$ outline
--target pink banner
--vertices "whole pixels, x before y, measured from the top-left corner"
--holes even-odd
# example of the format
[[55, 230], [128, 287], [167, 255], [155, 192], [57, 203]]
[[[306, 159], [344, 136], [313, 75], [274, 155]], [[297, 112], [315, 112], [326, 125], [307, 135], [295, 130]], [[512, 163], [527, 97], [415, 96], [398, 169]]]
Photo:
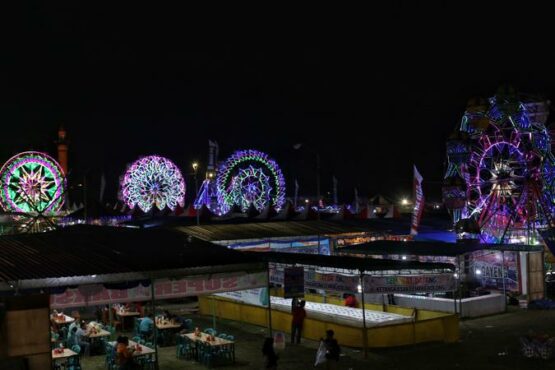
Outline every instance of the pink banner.
[[[168, 299], [211, 294], [216, 293], [258, 288], [267, 286], [267, 277], [266, 272], [259, 272], [233, 277], [221, 277], [209, 279], [188, 278], [177, 280], [173, 280], [155, 281], [154, 286], [155, 299]], [[151, 300], [151, 288], [140, 285], [134, 288], [121, 290], [111, 289], [107, 289], [100, 285], [93, 285], [85, 286], [75, 289], [67, 289], [63, 294], [54, 294], [50, 296], [51, 308], [66, 308], [93, 305], [99, 305], [137, 301], [144, 301]]]

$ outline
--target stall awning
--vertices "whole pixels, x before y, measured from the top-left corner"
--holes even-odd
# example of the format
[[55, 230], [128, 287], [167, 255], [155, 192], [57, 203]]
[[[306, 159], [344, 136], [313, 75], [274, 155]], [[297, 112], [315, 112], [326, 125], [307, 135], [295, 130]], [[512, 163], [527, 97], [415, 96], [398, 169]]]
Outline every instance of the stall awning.
[[412, 261], [381, 259], [363, 258], [348, 256], [332, 256], [296, 253], [274, 252], [241, 252], [247, 255], [256, 257], [260, 260], [266, 262], [295, 265], [306, 265], [320, 267], [327, 267], [341, 269], [365, 271], [365, 272], [378, 271], [427, 270], [447, 270], [454, 271], [455, 267], [453, 264], [445, 263], [433, 263]]
[[453, 243], [435, 242], [413, 241], [394, 241], [380, 240], [378, 241], [349, 246], [337, 249], [336, 252], [344, 255], [349, 254], [378, 255], [408, 255], [431, 256], [442, 256], [453, 257], [481, 250], [490, 251], [531, 252], [541, 252], [543, 247], [539, 245], [501, 244], [473, 244]]

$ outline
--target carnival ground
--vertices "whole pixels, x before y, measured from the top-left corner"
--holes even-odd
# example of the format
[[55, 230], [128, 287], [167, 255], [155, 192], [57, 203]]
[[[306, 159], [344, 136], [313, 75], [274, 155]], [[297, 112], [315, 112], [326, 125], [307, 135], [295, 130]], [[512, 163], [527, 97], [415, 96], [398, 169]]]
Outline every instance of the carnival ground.
[[[365, 360], [362, 350], [342, 347], [343, 352], [338, 369], [411, 369], [555, 369], [555, 360], [536, 360], [524, 358], [520, 352], [519, 337], [531, 331], [555, 336], [555, 310], [525, 310], [515, 307], [510, 307], [508, 313], [464, 321], [460, 323], [460, 342], [451, 344], [437, 343], [381, 350], [370, 350]], [[257, 369], [263, 369], [261, 350], [262, 342], [267, 333], [266, 329], [238, 322], [217, 320], [218, 331], [234, 334], [236, 339], [236, 365], [218, 368]], [[279, 353], [278, 369], [303, 369], [314, 368], [314, 364], [317, 342], [304, 340], [300, 345], [287, 345], [285, 350]], [[191, 361], [175, 359], [175, 347], [159, 347], [159, 360], [161, 370], [186, 369], [206, 369], [206, 367]], [[82, 360], [83, 370], [104, 370], [104, 356], [94, 356]], [[194, 316], [195, 324], [203, 327], [212, 326], [212, 318], [206, 317]], [[320, 364], [319, 368], [326, 368]]]

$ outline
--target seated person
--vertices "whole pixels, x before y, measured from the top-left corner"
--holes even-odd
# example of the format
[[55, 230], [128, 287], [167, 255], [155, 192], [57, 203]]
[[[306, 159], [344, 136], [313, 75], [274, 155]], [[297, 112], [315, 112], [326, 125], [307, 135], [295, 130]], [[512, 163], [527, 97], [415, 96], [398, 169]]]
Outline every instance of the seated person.
[[80, 327], [76, 328], [75, 335], [75, 341], [81, 348], [81, 353], [84, 355], [89, 356], [90, 354], [90, 344], [85, 338], [87, 335], [87, 328], [86, 324], [83, 320]]
[[66, 344], [66, 345], [68, 348], [72, 348], [74, 345], [78, 345], [79, 344], [77, 341], [76, 333], [78, 329], [75, 325], [68, 333]]
[[154, 326], [153, 315], [151, 312], [149, 315], [141, 319], [141, 321], [139, 327], [139, 333], [149, 338], [152, 334]]
[[117, 338], [116, 353], [116, 362], [119, 370], [126, 370], [135, 369], [136, 365], [133, 360], [133, 355], [134, 349], [128, 348], [129, 342], [128, 337], [123, 337], [121, 336]]

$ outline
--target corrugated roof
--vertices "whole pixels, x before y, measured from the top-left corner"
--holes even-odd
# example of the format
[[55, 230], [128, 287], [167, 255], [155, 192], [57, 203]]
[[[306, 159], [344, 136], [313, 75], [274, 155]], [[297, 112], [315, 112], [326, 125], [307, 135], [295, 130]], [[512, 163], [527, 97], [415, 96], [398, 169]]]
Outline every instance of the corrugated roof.
[[343, 221], [339, 222], [329, 221], [283, 221], [281, 222], [267, 222], [236, 224], [214, 224], [195, 226], [175, 226], [171, 228], [206, 241], [221, 241], [270, 238], [304, 236], [329, 235], [368, 232], [377, 231], [361, 222], [349, 222]]
[[5, 282], [22, 280], [55, 278], [151, 271], [237, 264], [256, 262], [255, 259], [241, 253], [200, 240], [187, 237], [181, 233], [159, 229], [139, 229], [81, 226], [47, 233], [0, 236], [0, 280]]

